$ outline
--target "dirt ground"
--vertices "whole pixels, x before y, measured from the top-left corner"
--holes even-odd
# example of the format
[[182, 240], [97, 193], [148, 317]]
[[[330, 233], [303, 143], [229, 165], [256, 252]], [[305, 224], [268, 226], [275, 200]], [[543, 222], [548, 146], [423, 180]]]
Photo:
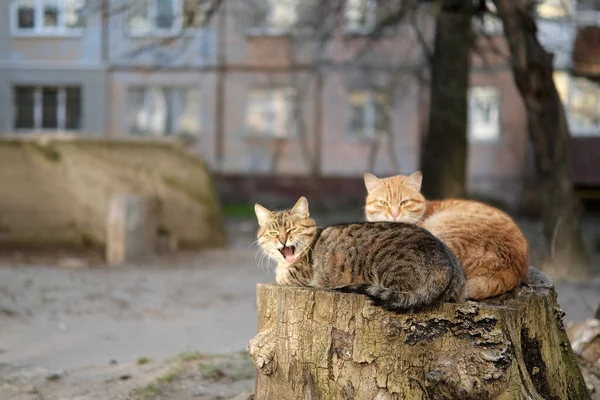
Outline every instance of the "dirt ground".
[[[244, 350], [248, 342], [256, 333], [255, 285], [259, 282], [272, 282], [273, 278], [264, 261], [257, 257], [254, 242], [254, 221], [228, 221], [231, 241], [229, 249], [156, 258], [144, 264], [115, 267], [103, 266], [99, 255], [9, 253], [0, 258], [0, 400], [31, 400], [192, 399], [247, 399], [253, 390], [254, 370]], [[566, 313], [565, 321], [579, 321], [591, 316], [600, 302], [600, 273], [583, 283], [555, 282], [561, 306]], [[543, 242], [539, 237], [539, 224], [524, 222], [524, 232], [543, 257]], [[593, 221], [586, 225], [588, 243], [593, 244], [599, 237], [600, 224]], [[596, 267], [600, 267], [599, 258], [596, 253], [593, 260]]]

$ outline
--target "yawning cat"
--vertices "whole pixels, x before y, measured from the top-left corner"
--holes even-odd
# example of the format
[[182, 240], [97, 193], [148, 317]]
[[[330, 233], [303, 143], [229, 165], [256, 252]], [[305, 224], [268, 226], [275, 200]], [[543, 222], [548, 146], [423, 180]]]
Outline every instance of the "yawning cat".
[[277, 262], [276, 281], [282, 285], [296, 285], [363, 293], [372, 299], [372, 303], [394, 311], [417, 310], [444, 301], [463, 301], [465, 278], [464, 273], [454, 254], [439, 240], [426, 230], [411, 224], [380, 222], [366, 222], [334, 225], [322, 229], [317, 227], [314, 220], [310, 218], [307, 199], [302, 196], [291, 210], [272, 212], [256, 203], [255, 210], [259, 225], [257, 236], [260, 247]]

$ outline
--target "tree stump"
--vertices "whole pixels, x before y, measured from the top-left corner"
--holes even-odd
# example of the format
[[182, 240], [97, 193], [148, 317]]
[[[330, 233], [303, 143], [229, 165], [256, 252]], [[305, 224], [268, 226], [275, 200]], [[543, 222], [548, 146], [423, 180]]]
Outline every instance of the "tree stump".
[[259, 334], [250, 341], [247, 349], [257, 368], [255, 400], [333, 399], [459, 399], [463, 400], [506, 399], [558, 400], [590, 398], [562, 322], [563, 313], [557, 302], [557, 297], [550, 278], [531, 267], [531, 283], [503, 296], [484, 302], [444, 303], [430, 310], [415, 313], [395, 314], [371, 305], [366, 296], [305, 288], [258, 284], [257, 293]]

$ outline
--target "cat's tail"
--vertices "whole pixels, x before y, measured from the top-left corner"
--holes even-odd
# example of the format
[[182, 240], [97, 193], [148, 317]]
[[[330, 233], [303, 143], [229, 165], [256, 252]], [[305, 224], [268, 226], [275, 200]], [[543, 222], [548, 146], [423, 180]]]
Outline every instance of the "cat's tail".
[[355, 285], [342, 287], [336, 290], [347, 293], [357, 293], [365, 295], [371, 299], [371, 303], [375, 306], [379, 306], [388, 311], [400, 312], [409, 311], [417, 311], [431, 306], [440, 296], [432, 295], [432, 293], [424, 290], [418, 290], [410, 292], [402, 292], [380, 286], [363, 284], [364, 285]]

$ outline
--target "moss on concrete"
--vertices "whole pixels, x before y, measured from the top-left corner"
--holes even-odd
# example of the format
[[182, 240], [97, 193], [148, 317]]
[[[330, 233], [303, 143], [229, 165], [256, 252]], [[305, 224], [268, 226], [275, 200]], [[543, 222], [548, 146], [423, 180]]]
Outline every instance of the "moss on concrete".
[[[169, 221], [156, 221], [167, 228], [177, 240], [195, 249], [225, 245], [225, 232], [219, 203], [208, 168], [202, 159], [189, 153], [176, 141], [130, 138], [111, 138], [37, 135], [31, 136], [0, 138], [0, 147], [9, 154], [14, 151], [15, 155], [10, 157], [11, 165], [19, 173], [6, 175], [4, 190], [12, 190], [11, 196], [3, 198], [3, 212], [14, 215], [15, 209], [20, 213], [35, 216], [36, 220], [13, 219], [8, 222], [0, 246], [37, 247], [67, 246], [72, 247], [104, 247], [108, 199], [112, 194], [133, 193], [158, 197], [169, 204], [169, 215], [185, 226], [175, 226]], [[19, 177], [34, 172], [36, 180], [26, 181]], [[185, 218], [192, 212], [199, 216], [195, 219]], [[182, 172], [180, 176], [173, 174], [174, 170]], [[181, 194], [184, 201], [177, 201]], [[97, 193], [90, 198], [91, 191]], [[206, 235], [206, 226], [210, 234]]]
[[57, 163], [61, 161], [62, 157], [56, 146], [50, 143], [46, 144], [42, 144], [38, 142], [31, 142], [26, 144], [26, 149], [29, 149], [39, 154], [46, 160], [53, 163]]

